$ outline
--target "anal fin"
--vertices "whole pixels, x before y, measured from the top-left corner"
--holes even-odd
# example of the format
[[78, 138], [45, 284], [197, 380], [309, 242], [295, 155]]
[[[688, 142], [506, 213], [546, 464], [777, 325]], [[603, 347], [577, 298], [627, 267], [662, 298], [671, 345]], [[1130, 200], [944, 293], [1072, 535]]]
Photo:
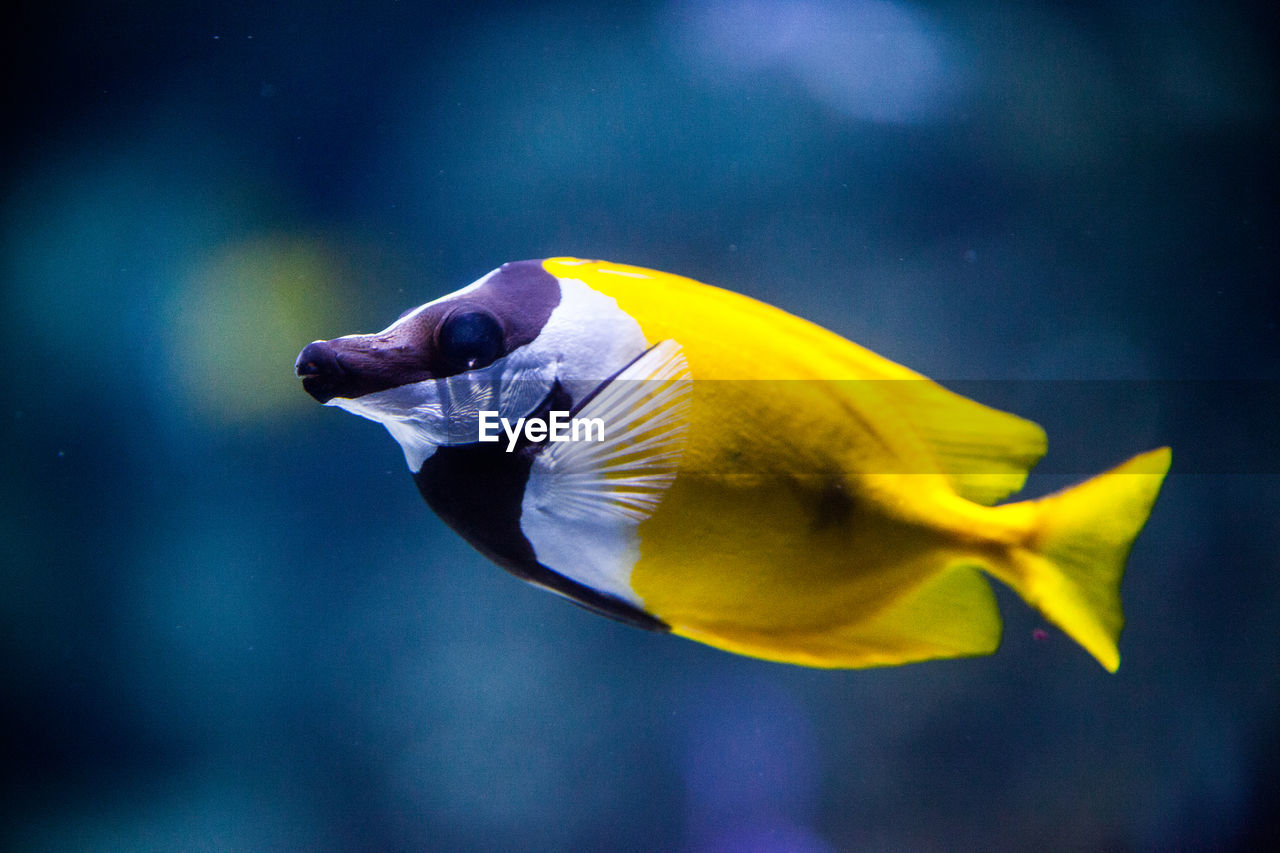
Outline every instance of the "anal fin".
[[[989, 654], [999, 646], [1003, 626], [991, 586], [974, 563], [957, 560], [866, 618], [855, 619], [816, 633], [791, 635], [761, 634], [709, 626], [694, 627], [672, 623], [672, 632], [728, 651], [788, 663], [821, 668], [861, 668], [896, 665], [927, 660]], [[943, 558], [935, 553], [923, 558], [932, 562]]]
[[859, 645], [865, 647], [867, 662], [853, 665], [888, 665], [931, 659], [990, 654], [999, 646], [1002, 632], [1002, 622], [991, 586], [973, 564], [956, 562], [921, 586], [855, 627]]

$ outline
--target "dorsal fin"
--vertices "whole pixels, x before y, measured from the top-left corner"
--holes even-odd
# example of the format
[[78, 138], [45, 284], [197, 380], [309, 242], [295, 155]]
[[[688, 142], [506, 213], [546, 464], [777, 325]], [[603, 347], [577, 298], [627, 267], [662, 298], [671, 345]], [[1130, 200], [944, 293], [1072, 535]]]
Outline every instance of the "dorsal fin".
[[608, 262], [560, 258], [544, 260], [544, 266], [555, 275], [578, 279], [616, 299], [620, 307], [639, 318], [647, 334], [678, 339], [690, 328], [701, 333], [683, 342], [699, 379], [874, 380], [881, 394], [897, 408], [935, 460], [938, 468], [958, 495], [988, 505], [1021, 488], [1029, 470], [1045, 452], [1046, 438], [1039, 425], [961, 396], [919, 374], [815, 324], [766, 303], [676, 275]]
[[904, 419], [914, 427], [954, 490], [968, 500], [987, 505], [1021, 489], [1029, 471], [1043, 455], [1047, 445], [1044, 431], [1038, 424], [975, 402], [922, 377], [916, 380], [882, 382], [889, 398], [903, 413]]

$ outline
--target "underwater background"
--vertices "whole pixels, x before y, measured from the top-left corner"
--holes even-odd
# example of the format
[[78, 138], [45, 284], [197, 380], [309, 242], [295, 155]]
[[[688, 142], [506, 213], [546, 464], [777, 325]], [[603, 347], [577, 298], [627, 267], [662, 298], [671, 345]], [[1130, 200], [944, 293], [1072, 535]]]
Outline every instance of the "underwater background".
[[[687, 0], [626, 4], [380, 3], [66, 3], [27, 7], [8, 29], [10, 116], [3, 139], [0, 269], [5, 406], [0, 628], [5, 751], [0, 843], [4, 850], [674, 850], [707, 851], [1256, 849], [1280, 835], [1280, 460], [1280, 77], [1270, 5], [1184, 1], [997, 4], [892, 0]], [[1175, 467], [1128, 564], [1121, 670], [1114, 677], [1002, 587], [1004, 646], [992, 657], [863, 671], [817, 671], [747, 659], [603, 620], [515, 580], [471, 550], [426, 508], [386, 431], [312, 402], [292, 376], [293, 357], [308, 340], [383, 328], [403, 310], [463, 286], [505, 261], [564, 254], [650, 266], [741, 291], [806, 317], [977, 398], [1045, 424], [1051, 449], [1023, 495], [1041, 494], [1166, 442]]]

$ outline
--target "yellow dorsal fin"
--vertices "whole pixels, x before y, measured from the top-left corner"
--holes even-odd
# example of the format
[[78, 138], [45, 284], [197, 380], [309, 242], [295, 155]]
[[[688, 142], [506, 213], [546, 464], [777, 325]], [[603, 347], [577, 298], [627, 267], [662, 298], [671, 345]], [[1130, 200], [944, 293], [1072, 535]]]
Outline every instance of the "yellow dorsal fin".
[[[781, 379], [872, 380], [903, 416], [899, 422], [910, 425], [953, 489], [964, 498], [988, 505], [1021, 488], [1029, 470], [1046, 451], [1045, 433], [1037, 424], [986, 406], [948, 390], [925, 377], [813, 323], [752, 298], [669, 273], [602, 261], [555, 258], [542, 262], [552, 274], [579, 279], [616, 299], [620, 307], [635, 316], [650, 339], [672, 338], [682, 344], [694, 369], [694, 379]], [[689, 327], [700, 329], [700, 334], [686, 340]]]
[[1029, 470], [1046, 451], [1046, 435], [1039, 425], [1008, 413], [991, 408], [954, 393], [928, 380], [885, 383], [887, 394], [903, 413], [905, 422], [911, 423], [936, 460], [939, 468], [956, 492], [967, 499], [988, 506], [1022, 488]]

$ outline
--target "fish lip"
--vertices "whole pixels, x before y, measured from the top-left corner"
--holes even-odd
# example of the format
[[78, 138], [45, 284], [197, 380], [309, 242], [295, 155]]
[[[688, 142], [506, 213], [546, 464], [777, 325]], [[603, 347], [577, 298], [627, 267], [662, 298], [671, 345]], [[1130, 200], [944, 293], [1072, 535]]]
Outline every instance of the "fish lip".
[[337, 389], [346, 377], [347, 372], [335, 348], [328, 341], [315, 341], [303, 348], [295, 360], [294, 371], [296, 377], [302, 380], [303, 389], [321, 404], [327, 403], [337, 395]]
[[316, 377], [303, 377], [302, 382], [303, 389], [319, 403], [324, 404], [333, 399], [336, 395], [327, 385], [317, 382]]

